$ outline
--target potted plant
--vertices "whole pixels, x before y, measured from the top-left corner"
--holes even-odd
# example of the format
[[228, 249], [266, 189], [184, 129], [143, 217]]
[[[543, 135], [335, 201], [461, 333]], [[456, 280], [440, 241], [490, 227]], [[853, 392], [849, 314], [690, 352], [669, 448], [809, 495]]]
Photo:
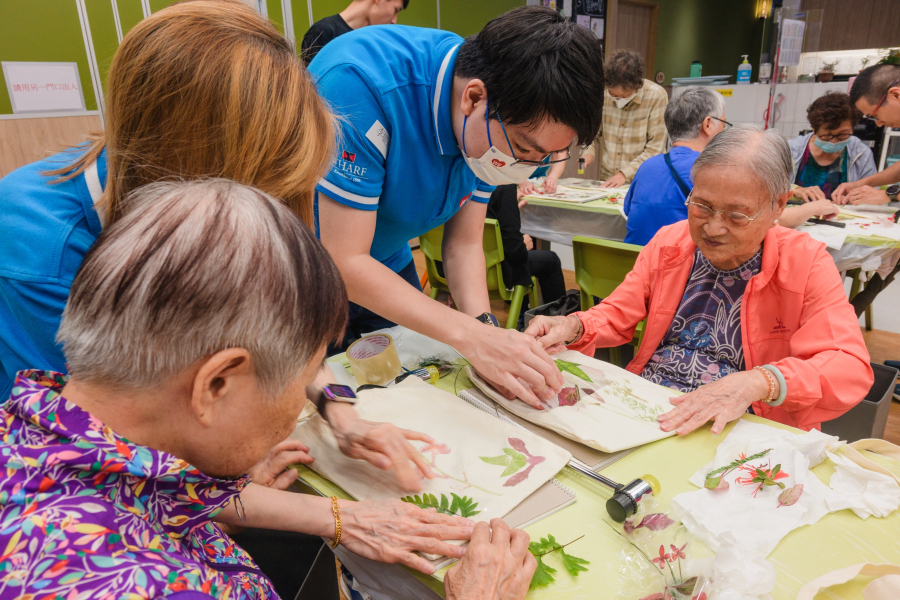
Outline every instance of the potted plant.
[[824, 62], [817, 76], [818, 82], [831, 82], [835, 74], [835, 69], [837, 64], [837, 60], [833, 62]]

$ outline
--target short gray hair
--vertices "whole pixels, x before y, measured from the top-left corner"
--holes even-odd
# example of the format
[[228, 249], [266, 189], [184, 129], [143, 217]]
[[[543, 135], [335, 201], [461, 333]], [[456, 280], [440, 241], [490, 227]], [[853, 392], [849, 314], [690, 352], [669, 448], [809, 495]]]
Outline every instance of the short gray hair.
[[722, 118], [725, 108], [725, 99], [719, 92], [705, 87], [691, 86], [675, 97], [668, 104], [664, 114], [665, 124], [671, 142], [688, 140], [692, 140], [698, 137], [702, 125], [706, 117]]
[[80, 380], [127, 389], [149, 388], [163, 383], [198, 361], [228, 348], [245, 348], [251, 355], [257, 379], [266, 396], [274, 398], [301, 373], [317, 351], [343, 333], [347, 315], [347, 296], [339, 272], [325, 249], [299, 218], [281, 202], [256, 189], [220, 178], [185, 182], [159, 182], [139, 188], [125, 200], [126, 215], [105, 231], [86, 257], [74, 281], [57, 338], [62, 344], [70, 373]]
[[698, 173], [707, 167], [728, 167], [746, 169], [753, 173], [767, 190], [773, 202], [781, 195], [790, 191], [793, 168], [793, 161], [788, 142], [778, 130], [774, 129], [763, 130], [756, 125], [737, 125], [716, 135], [700, 154], [691, 170], [691, 177], [696, 182]]

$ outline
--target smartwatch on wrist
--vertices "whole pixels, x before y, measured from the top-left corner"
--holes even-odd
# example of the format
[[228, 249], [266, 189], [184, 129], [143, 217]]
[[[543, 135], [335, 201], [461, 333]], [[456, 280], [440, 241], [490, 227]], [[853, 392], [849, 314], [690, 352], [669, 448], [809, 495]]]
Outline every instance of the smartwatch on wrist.
[[320, 414], [324, 417], [324, 409], [329, 402], [339, 402], [351, 405], [356, 403], [357, 397], [353, 389], [345, 385], [329, 384], [324, 386], [319, 392], [316, 398], [311, 399]]
[[492, 313], [486, 312], [476, 317], [476, 320], [488, 325], [495, 327], [499, 327], [499, 321]]

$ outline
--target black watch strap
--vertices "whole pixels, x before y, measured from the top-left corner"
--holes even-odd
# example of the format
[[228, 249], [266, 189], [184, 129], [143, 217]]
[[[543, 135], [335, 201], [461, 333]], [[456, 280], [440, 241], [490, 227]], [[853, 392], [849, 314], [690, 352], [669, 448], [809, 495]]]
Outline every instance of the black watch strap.
[[499, 327], [499, 321], [492, 313], [486, 312], [476, 317], [477, 320], [485, 324], [495, 327]]

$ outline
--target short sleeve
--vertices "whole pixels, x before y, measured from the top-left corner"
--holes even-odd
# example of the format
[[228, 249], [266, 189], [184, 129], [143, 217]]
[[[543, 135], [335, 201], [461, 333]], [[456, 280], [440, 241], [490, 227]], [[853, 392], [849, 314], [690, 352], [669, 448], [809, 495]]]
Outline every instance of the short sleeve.
[[339, 203], [356, 209], [373, 211], [377, 210], [385, 179], [385, 163], [390, 147], [391, 127], [381, 107], [378, 96], [365, 76], [350, 65], [341, 65], [327, 71], [317, 82], [319, 91], [338, 117], [340, 132], [335, 160], [327, 174], [317, 185], [317, 190]]
[[476, 189], [472, 195], [472, 200], [481, 203], [488, 203], [493, 192], [496, 188], [496, 186], [492, 186], [485, 183], [479, 179], [476, 179]]

